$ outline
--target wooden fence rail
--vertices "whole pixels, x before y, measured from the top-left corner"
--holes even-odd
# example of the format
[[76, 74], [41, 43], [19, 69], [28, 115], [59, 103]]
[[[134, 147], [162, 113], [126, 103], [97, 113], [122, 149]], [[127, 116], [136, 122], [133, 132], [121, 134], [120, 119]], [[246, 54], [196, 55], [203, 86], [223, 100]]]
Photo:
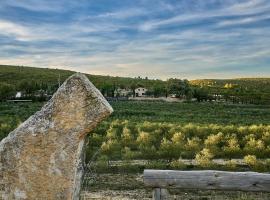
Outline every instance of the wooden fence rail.
[[186, 171], [164, 170], [144, 170], [144, 182], [145, 186], [153, 188], [153, 199], [166, 199], [168, 194], [167, 189], [171, 188], [184, 189], [216, 190], [243, 191], [270, 192], [270, 174], [263, 173], [249, 172], [236, 172], [216, 171], [212, 170], [192, 171]]

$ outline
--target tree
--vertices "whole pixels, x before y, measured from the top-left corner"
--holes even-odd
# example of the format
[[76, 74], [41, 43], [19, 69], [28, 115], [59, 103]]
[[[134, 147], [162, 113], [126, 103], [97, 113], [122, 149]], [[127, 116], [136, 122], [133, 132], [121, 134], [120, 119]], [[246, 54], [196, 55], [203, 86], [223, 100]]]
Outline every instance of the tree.
[[0, 86], [0, 100], [5, 100], [11, 97], [15, 96], [16, 90], [15, 92], [15, 87], [13, 85], [5, 83], [1, 83]]
[[133, 81], [130, 86], [131, 91], [132, 89], [133, 97], [135, 97], [135, 89], [137, 88], [137, 84]]
[[188, 81], [187, 80], [175, 79], [169, 79], [168, 81], [167, 79], [167, 84], [168, 92], [169, 94], [173, 94], [177, 96], [175, 97], [188, 96], [190, 97], [192, 93], [192, 90], [190, 86]]
[[208, 99], [208, 91], [204, 88], [195, 88], [194, 91], [194, 95], [193, 93], [194, 98], [196, 98], [198, 102], [205, 101], [209, 100]]
[[164, 85], [158, 84], [157, 83], [153, 85], [151, 89], [147, 91], [148, 96], [149, 95], [153, 95], [155, 97], [166, 96], [166, 87]]

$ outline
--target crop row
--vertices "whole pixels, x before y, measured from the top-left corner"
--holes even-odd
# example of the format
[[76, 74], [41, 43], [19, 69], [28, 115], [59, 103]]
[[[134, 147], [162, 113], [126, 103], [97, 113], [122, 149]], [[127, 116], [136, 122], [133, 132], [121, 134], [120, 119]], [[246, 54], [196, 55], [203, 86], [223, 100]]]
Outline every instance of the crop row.
[[184, 125], [180, 125], [172, 123], [162, 123], [148, 122], [136, 123], [125, 120], [124, 121], [114, 120], [115, 121], [102, 123], [93, 133], [89, 135], [89, 142], [87, 155], [89, 160], [94, 153], [99, 150], [103, 156], [107, 156], [109, 160], [121, 160], [144, 159], [150, 160], [161, 159], [172, 160], [182, 158], [202, 160], [206, 159], [221, 158], [227, 159], [236, 158], [242, 158], [248, 155], [253, 155], [259, 158], [269, 158], [270, 152], [270, 125], [259, 125], [241, 126], [229, 125], [225, 126], [212, 124], [208, 125], [195, 124], [191, 123]]

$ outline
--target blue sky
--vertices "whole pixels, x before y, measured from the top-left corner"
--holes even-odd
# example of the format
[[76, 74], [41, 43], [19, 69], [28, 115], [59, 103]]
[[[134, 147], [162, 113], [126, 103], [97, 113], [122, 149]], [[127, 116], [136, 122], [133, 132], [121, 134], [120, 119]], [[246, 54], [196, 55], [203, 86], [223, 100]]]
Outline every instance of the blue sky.
[[68, 69], [87, 73], [96, 74], [133, 77], [138, 76], [164, 79], [172, 77], [193, 79], [198, 78], [270, 77], [270, 0], [264, 0], [75, 0], [1, 0], [0, 9], [0, 64], [9, 64]]

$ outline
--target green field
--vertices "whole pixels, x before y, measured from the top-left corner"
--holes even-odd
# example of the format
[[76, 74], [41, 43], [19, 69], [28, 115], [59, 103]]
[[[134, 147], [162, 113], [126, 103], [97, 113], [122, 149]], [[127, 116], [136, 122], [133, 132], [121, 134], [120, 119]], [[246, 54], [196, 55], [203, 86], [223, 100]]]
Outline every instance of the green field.
[[[111, 103], [114, 109], [113, 115], [99, 125], [89, 136], [90, 145], [87, 149], [87, 159], [90, 160], [97, 150], [100, 152], [97, 158], [100, 161], [101, 165], [111, 160], [146, 160], [153, 161], [152, 165], [158, 165], [153, 167], [159, 167], [185, 168], [179, 159], [195, 159], [200, 167], [214, 168], [218, 167], [210, 161], [217, 158], [228, 160], [228, 165], [235, 165], [229, 160], [233, 158], [242, 159], [246, 157], [247, 162], [254, 170], [263, 171], [268, 170], [269, 161], [262, 162], [256, 159], [269, 159], [270, 149], [270, 107], [265, 106], [245, 105], [214, 104], [208, 103], [178, 103], [127, 101], [119, 101]], [[0, 103], [0, 134], [2, 138], [41, 107], [44, 103]]]
[[264, 105], [263, 106], [257, 105], [224, 104], [204, 103], [167, 103], [165, 102], [128, 101], [124, 102], [110, 102], [114, 109], [114, 113], [111, 119], [128, 120], [135, 122], [142, 122], [146, 121], [155, 122], [167, 122], [181, 124], [191, 123], [200, 124], [212, 124], [235, 125], [239, 125], [270, 124], [270, 106]]
[[[110, 118], [105, 121], [105, 125], [114, 120], [118, 120], [122, 121], [127, 120], [133, 123], [139, 123], [147, 121], [150, 122], [159, 122], [176, 124], [181, 125], [192, 123], [202, 125], [214, 124], [221, 125], [234, 125], [238, 126], [243, 125], [270, 125], [270, 106], [229, 104], [196, 103], [176, 103], [136, 101], [116, 101], [110, 103], [114, 109], [114, 112]], [[41, 108], [44, 103], [43, 102], [23, 103], [14, 103], [0, 102], [0, 140], [11, 131], [30, 116]]]

